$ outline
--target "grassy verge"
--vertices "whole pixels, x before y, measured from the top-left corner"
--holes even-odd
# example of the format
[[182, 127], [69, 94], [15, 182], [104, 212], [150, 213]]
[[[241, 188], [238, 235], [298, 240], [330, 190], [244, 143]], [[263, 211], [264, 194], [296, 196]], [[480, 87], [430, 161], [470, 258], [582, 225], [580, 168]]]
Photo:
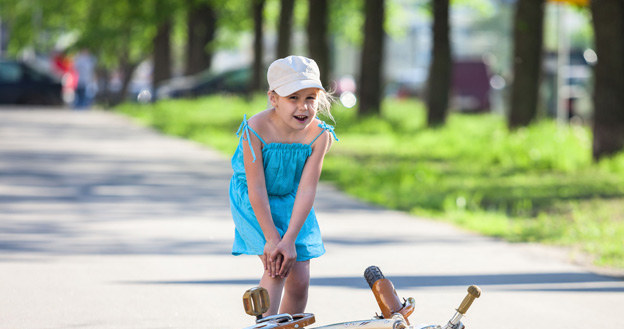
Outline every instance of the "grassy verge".
[[[419, 101], [386, 100], [382, 116], [357, 120], [354, 110], [335, 106], [333, 110], [339, 142], [335, 143], [325, 161], [322, 179], [331, 182], [348, 193], [370, 202], [420, 215], [451, 221], [467, 229], [513, 241], [532, 241], [573, 247], [591, 255], [597, 265], [624, 268], [624, 153], [595, 165], [591, 160], [591, 133], [585, 126], [558, 127], [554, 122], [546, 121], [512, 132], [507, 130], [503, 119], [492, 114], [472, 115], [452, 114], [444, 127], [433, 129], [425, 128], [425, 109]], [[116, 109], [166, 133], [196, 140], [231, 155], [238, 141], [234, 134], [244, 114], [250, 116], [266, 107], [266, 98], [260, 95], [248, 100], [239, 97], [217, 96], [194, 100], [163, 101], [152, 105], [125, 104]]]

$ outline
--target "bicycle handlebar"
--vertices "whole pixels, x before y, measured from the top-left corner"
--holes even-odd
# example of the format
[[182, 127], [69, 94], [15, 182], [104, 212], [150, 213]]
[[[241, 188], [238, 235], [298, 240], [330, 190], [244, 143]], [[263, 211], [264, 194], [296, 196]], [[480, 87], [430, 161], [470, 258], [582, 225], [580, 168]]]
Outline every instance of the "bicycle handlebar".
[[464, 298], [457, 310], [457, 312], [462, 313], [460, 314], [465, 314], [475, 299], [480, 297], [481, 293], [481, 289], [477, 286], [476, 285], [472, 285], [467, 288], [468, 293]]
[[481, 289], [476, 285], [472, 285], [467, 288], [468, 293], [462, 301], [455, 314], [444, 327], [443, 329], [455, 329], [464, 327], [460, 322], [461, 318], [467, 311], [473, 302], [476, 298], [480, 297], [481, 293]]

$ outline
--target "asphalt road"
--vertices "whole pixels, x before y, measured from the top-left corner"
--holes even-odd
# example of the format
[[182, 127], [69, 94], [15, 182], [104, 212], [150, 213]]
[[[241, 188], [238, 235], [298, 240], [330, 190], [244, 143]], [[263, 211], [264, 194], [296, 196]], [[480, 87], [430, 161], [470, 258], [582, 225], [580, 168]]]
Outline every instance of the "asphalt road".
[[[256, 285], [262, 269], [256, 256], [230, 256], [233, 231], [226, 194], [231, 173], [229, 157], [197, 144], [160, 134], [113, 113], [94, 110], [81, 112], [62, 109], [0, 108], [0, 328], [209, 328], [238, 329], [251, 325], [254, 320], [243, 312], [241, 298], [245, 290]], [[449, 225], [374, 207], [350, 198], [327, 185], [320, 185], [316, 207], [328, 254], [312, 261], [312, 276], [308, 311], [316, 314], [316, 326], [372, 317], [379, 309], [362, 275], [368, 265], [377, 265], [392, 282], [400, 296], [416, 298], [416, 310], [410, 319], [414, 323], [446, 323], [472, 283], [483, 289], [464, 322], [469, 329], [616, 328], [624, 326], [621, 311], [624, 300], [624, 282], [621, 276], [603, 274], [573, 261], [575, 256], [566, 250], [527, 244], [511, 244], [462, 231]]]

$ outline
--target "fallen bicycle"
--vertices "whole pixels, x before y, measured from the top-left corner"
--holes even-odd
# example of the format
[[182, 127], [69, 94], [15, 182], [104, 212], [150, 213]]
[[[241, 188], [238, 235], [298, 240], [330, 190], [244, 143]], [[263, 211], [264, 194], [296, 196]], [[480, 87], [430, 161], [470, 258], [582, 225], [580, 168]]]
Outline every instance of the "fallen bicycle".
[[[480, 287], [473, 285], [468, 288], [468, 292], [453, 316], [445, 326], [435, 325], [416, 326], [410, 325], [408, 318], [415, 309], [415, 299], [411, 297], [401, 302], [391, 281], [384, 276], [379, 268], [375, 266], [371, 266], [366, 269], [364, 276], [373, 292], [382, 314], [371, 319], [351, 321], [310, 328], [308, 329], [341, 329], [352, 328], [375, 329], [463, 329], [465, 325], [460, 321], [475, 299], [479, 297], [481, 293]], [[256, 317], [256, 324], [244, 329], [304, 329], [315, 322], [314, 314], [310, 313], [288, 314], [280, 314], [263, 317], [262, 315], [268, 310], [270, 303], [267, 290], [258, 286], [246, 291], [243, 297], [243, 302], [246, 313]]]

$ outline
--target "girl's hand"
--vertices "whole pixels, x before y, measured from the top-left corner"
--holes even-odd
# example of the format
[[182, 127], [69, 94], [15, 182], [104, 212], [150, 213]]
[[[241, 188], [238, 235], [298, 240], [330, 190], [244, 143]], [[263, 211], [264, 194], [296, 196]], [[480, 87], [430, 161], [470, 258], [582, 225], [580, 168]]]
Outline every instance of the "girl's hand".
[[283, 278], [287, 277], [289, 273], [296, 261], [297, 255], [294, 242], [290, 242], [286, 240], [282, 240], [277, 244], [276, 248], [271, 255], [271, 260], [275, 261], [276, 270], [275, 274]]
[[273, 260], [271, 256], [277, 248], [278, 244], [281, 240], [267, 240], [264, 247], [263, 253], [260, 257], [262, 261], [264, 266], [264, 270], [269, 272], [269, 277], [275, 277], [277, 272], [278, 267], [274, 258]]

